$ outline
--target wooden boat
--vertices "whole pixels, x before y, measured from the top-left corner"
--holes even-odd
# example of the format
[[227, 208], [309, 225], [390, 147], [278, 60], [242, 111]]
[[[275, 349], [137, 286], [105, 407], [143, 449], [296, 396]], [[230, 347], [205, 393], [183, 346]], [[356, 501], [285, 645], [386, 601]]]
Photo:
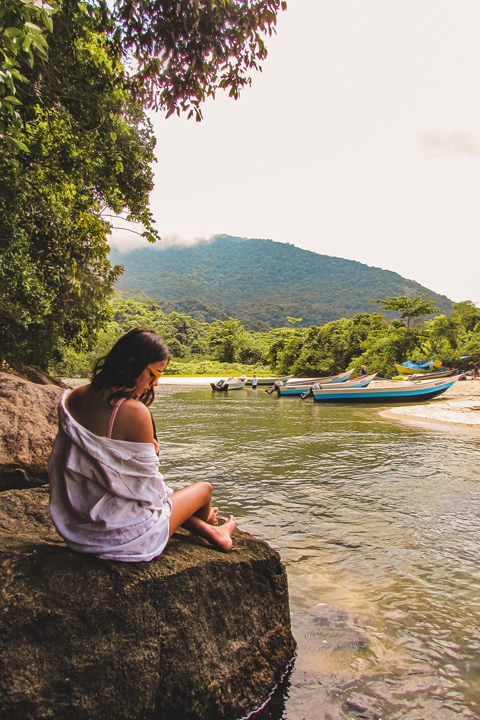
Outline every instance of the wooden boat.
[[247, 381], [245, 377], [231, 377], [227, 379], [222, 379], [214, 383], [210, 383], [213, 391], [224, 392], [226, 391], [243, 389]]
[[457, 377], [444, 381], [440, 380], [405, 384], [399, 386], [375, 385], [371, 387], [361, 388], [343, 388], [343, 386], [328, 387], [312, 390], [315, 401], [328, 402], [374, 402], [379, 404], [392, 403], [418, 402], [430, 399], [444, 392], [456, 382]]
[[[257, 381], [258, 381], [257, 385], [273, 385], [276, 381], [286, 382], [294, 376], [292, 375], [288, 375], [284, 376], [277, 376], [261, 377], [257, 377]], [[252, 378], [248, 378], [246, 382], [247, 385], [252, 385]]]
[[343, 373], [331, 376], [327, 376], [315, 378], [294, 379], [292, 375], [291, 378], [293, 379], [288, 380], [287, 385], [305, 385], [310, 386], [316, 383], [326, 384], [327, 383], [338, 383], [348, 381], [351, 376], [355, 370], [355, 367]]
[[[303, 385], [291, 385], [287, 383], [286, 385], [276, 387], [277, 393], [281, 396], [300, 395], [304, 398], [312, 394], [313, 390], [317, 385], [323, 387], [331, 387], [334, 383], [313, 383], [310, 387]], [[363, 376], [351, 381], [342, 382], [341, 388], [350, 387], [358, 388], [363, 387], [367, 387], [372, 380], [377, 376], [377, 373], [367, 376]]]

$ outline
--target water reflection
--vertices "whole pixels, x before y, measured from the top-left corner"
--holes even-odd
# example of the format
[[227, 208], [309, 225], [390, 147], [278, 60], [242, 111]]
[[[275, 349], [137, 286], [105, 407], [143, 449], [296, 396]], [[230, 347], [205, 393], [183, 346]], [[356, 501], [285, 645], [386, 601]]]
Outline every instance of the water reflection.
[[163, 469], [168, 483], [177, 488], [196, 480], [210, 480], [223, 515], [234, 513], [241, 528], [266, 540], [279, 550], [288, 570], [293, 629], [299, 647], [294, 668], [266, 707], [253, 716], [258, 720], [341, 718], [402, 719], [480, 717], [480, 474], [478, 466], [478, 442], [468, 436], [450, 436], [441, 428], [424, 430], [383, 420], [374, 406], [326, 406], [249, 391], [217, 395], [208, 390], [164, 386], [153, 408], [162, 443]]

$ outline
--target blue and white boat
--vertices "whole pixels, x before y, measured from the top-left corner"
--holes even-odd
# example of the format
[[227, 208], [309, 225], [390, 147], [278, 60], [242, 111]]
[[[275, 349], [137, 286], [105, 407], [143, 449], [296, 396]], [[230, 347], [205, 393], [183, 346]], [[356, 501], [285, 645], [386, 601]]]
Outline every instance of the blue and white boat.
[[[312, 394], [315, 387], [330, 387], [335, 384], [336, 388], [340, 386], [336, 383], [329, 382], [325, 383], [320, 383], [317, 381], [310, 386], [303, 384], [296, 385], [288, 383], [284, 385], [280, 385], [276, 387], [277, 393], [281, 396], [285, 396], [302, 395], [304, 398]], [[356, 388], [367, 387], [372, 380], [377, 376], [377, 373], [366, 376], [361, 376], [354, 380], [350, 381], [341, 382], [341, 388], [347, 388], [345, 387]]]
[[376, 385], [363, 388], [357, 388], [338, 386], [334, 387], [330, 386], [315, 388], [311, 388], [315, 401], [326, 402], [375, 402], [379, 404], [392, 403], [418, 402], [428, 400], [443, 393], [454, 384], [459, 376], [445, 381], [441, 380], [426, 382], [410, 383], [399, 386]]
[[[273, 385], [269, 387], [266, 391], [269, 395], [276, 391], [276, 392], [283, 395], [298, 395], [306, 391], [316, 383], [327, 384], [340, 383], [344, 383], [349, 380], [355, 369], [353, 368], [337, 375], [312, 378], [294, 379], [296, 378], [291, 379], [286, 382], [279, 380]], [[280, 393], [280, 388], [284, 389], [288, 387], [288, 391]]]

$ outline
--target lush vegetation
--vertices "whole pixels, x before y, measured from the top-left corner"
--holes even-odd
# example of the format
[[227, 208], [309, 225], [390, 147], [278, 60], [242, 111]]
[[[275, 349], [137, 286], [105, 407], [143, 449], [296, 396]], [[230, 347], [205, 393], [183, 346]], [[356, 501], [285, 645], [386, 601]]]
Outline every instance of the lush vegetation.
[[[88, 352], [78, 352], [71, 348], [66, 351], [63, 360], [51, 369], [60, 376], [87, 375], [95, 360], [106, 353], [120, 336], [133, 327], [142, 326], [152, 327], [166, 339], [173, 358], [168, 367], [167, 374], [206, 375], [270, 374], [270, 372], [310, 377], [334, 374], [366, 363], [369, 372], [377, 372], [384, 377], [396, 374], [395, 364], [407, 360], [440, 359], [447, 365], [457, 366], [462, 356], [480, 353], [480, 310], [470, 301], [456, 303], [450, 317], [443, 314], [410, 328], [401, 317], [390, 321], [381, 313], [361, 313], [319, 326], [299, 327], [299, 318], [289, 318], [290, 325], [264, 333], [247, 331], [239, 320], [233, 319], [204, 322], [178, 312], [165, 313], [157, 303], [143, 295], [137, 300], [117, 293], [111, 303], [112, 320], [100, 333], [96, 346]], [[416, 298], [417, 305], [409, 305], [410, 313], [422, 307], [423, 298]], [[431, 310], [431, 305], [423, 306], [424, 311]]]
[[52, 365], [51, 369], [55, 374], [65, 377], [77, 375], [86, 376], [91, 370], [96, 359], [106, 354], [120, 336], [132, 328], [141, 326], [153, 328], [165, 338], [172, 356], [168, 369], [168, 374], [201, 375], [249, 374], [269, 371], [263, 359], [269, 344], [261, 333], [247, 333], [237, 320], [232, 319], [225, 321], [217, 320], [211, 323], [201, 322], [187, 315], [175, 312], [166, 313], [153, 301], [147, 298], [140, 301], [124, 297], [118, 292], [110, 302], [111, 321], [99, 332], [97, 342], [93, 348], [87, 351], [80, 351], [71, 347], [64, 350], [62, 360]]
[[[349, 319], [341, 319], [319, 327], [314, 326], [307, 329], [287, 328], [271, 331], [270, 336], [274, 339], [266, 356], [275, 371], [281, 373], [292, 372], [297, 375], [318, 376], [334, 374], [353, 367], [359, 368], [363, 364], [367, 365], [369, 373], [377, 372], [386, 378], [396, 374], [395, 363], [400, 364], [406, 360], [412, 361], [438, 359], [448, 366], [457, 367], [462, 356], [470, 356], [477, 351], [477, 360], [480, 353], [480, 310], [470, 301], [455, 303], [450, 317], [442, 315], [409, 329], [402, 318], [389, 321], [379, 313], [360, 313]], [[464, 367], [470, 364], [466, 361]]]
[[143, 234], [150, 242], [157, 237], [149, 207], [155, 140], [144, 110], [154, 107], [170, 113], [185, 111], [201, 120], [201, 102], [222, 87], [234, 98], [250, 80], [250, 74], [267, 56], [263, 38], [274, 31], [277, 11], [286, 4], [278, 0], [211, 0], [207, 3], [178, 0], [121, 0], [108, 4], [102, 1], [56, 0], [50, 5], [40, 0], [0, 0], [0, 337], [0, 360], [15, 366], [32, 363], [46, 369], [70, 351], [87, 351], [110, 318], [109, 298], [121, 268], [110, 263], [107, 241], [113, 217], [119, 214], [142, 225]]
[[[301, 327], [316, 326], [372, 310], [370, 299], [391, 296], [413, 297], [426, 293], [426, 298], [449, 315], [453, 305], [447, 297], [438, 295], [396, 273], [356, 262], [306, 251], [292, 245], [265, 240], [235, 238], [227, 236], [217, 236], [214, 242], [188, 247], [144, 248], [125, 254], [114, 252], [111, 257], [115, 262], [124, 266], [125, 271], [117, 285], [118, 289], [136, 288], [153, 298], [164, 308], [167, 302], [170, 308], [190, 315], [196, 312], [191, 306], [191, 297], [206, 305], [215, 303], [224, 315], [214, 315], [223, 319], [234, 316], [250, 331], [265, 331], [287, 325], [287, 316], [302, 317]], [[393, 319], [399, 315], [394, 310], [386, 310], [386, 318]]]

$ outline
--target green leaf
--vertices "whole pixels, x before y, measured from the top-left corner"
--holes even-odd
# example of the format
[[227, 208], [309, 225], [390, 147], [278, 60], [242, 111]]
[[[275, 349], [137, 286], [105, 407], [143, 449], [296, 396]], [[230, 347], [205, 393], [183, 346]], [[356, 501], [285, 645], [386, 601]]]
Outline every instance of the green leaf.
[[18, 28], [14, 27], [7, 27], [3, 32], [6, 36], [12, 38], [16, 37], [20, 35], [22, 31]]
[[50, 32], [53, 32], [53, 22], [51, 18], [46, 12], [42, 12], [42, 18], [47, 28]]
[[21, 150], [28, 153], [29, 149], [24, 143], [19, 140], [8, 135], [5, 135], [4, 138], [6, 145], [12, 149], [16, 149]]
[[25, 24], [25, 28], [27, 28], [36, 33], [42, 34], [43, 32], [42, 28], [35, 24], [30, 22], [26, 22]]
[[14, 105], [22, 105], [21, 101], [17, 100], [19, 99], [13, 96], [6, 96], [2, 99]]
[[38, 49], [44, 48], [48, 48], [48, 44], [43, 35], [40, 35], [36, 34], [31, 36], [31, 41], [34, 46]]
[[15, 69], [11, 69], [10, 72], [13, 77], [22, 82], [29, 82], [28, 78], [27, 78], [18, 71]]

